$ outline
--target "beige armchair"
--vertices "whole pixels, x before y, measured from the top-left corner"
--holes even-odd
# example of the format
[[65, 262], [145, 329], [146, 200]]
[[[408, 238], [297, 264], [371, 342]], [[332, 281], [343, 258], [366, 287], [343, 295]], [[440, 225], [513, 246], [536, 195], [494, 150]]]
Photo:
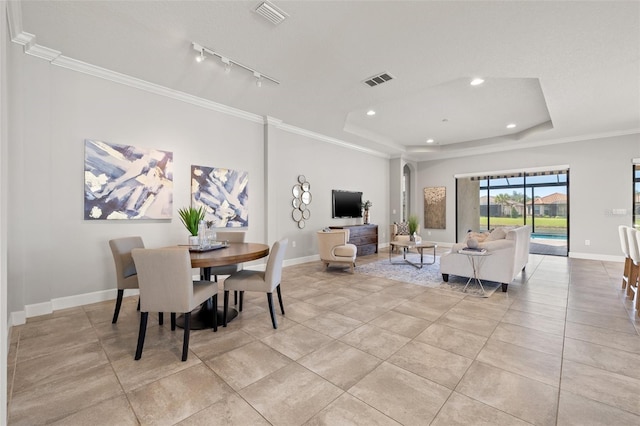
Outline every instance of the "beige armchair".
[[327, 232], [323, 231], [317, 231], [320, 260], [328, 267], [330, 263], [340, 263], [349, 265], [352, 273], [354, 272], [356, 255], [357, 255], [357, 247], [353, 244], [348, 244], [349, 236], [349, 229], [335, 229]]
[[[407, 242], [410, 240], [410, 236], [408, 232], [408, 225], [406, 225], [407, 228], [406, 233], [401, 232], [400, 228], [404, 225], [400, 224], [393, 223], [395, 224], [390, 225], [390, 241], [400, 241]], [[419, 225], [416, 232], [419, 236], [421, 232]]]
[[[408, 229], [408, 225], [406, 222], [398, 224], [396, 223], [390, 225], [390, 241], [408, 242], [410, 241], [410, 237]], [[419, 237], [421, 231], [419, 225], [416, 232]], [[407, 229], [400, 229], [405, 228]]]

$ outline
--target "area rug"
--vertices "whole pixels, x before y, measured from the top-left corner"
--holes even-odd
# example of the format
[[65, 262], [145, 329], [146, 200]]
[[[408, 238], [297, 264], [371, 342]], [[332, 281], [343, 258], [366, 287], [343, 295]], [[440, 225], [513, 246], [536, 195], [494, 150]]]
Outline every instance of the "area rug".
[[[355, 270], [359, 273], [372, 276], [390, 279], [432, 288], [435, 288], [457, 292], [462, 292], [469, 278], [450, 275], [448, 282], [444, 282], [440, 273], [440, 257], [437, 255], [435, 264], [429, 265], [424, 265], [421, 270], [408, 264], [391, 264], [388, 258], [357, 266]], [[482, 283], [485, 290], [485, 294], [483, 294], [478, 284], [471, 282], [467, 288], [466, 294], [478, 296], [490, 297], [501, 285], [500, 283], [482, 280]], [[419, 255], [411, 253], [406, 257], [413, 262], [419, 262]], [[392, 257], [394, 263], [399, 263], [403, 262], [402, 255]], [[425, 253], [425, 262], [431, 261], [433, 257]]]

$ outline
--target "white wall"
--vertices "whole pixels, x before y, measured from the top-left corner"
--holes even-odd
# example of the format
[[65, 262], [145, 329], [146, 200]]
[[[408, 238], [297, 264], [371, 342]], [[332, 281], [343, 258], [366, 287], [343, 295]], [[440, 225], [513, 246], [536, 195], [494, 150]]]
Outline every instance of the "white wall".
[[247, 240], [262, 241], [265, 227], [263, 209], [264, 199], [261, 184], [264, 173], [263, 162], [262, 124], [240, 119], [51, 65], [44, 61], [24, 55], [15, 55], [21, 75], [15, 82], [15, 96], [20, 99], [20, 129], [16, 129], [15, 138], [9, 146], [11, 190], [9, 208], [11, 226], [8, 233], [10, 291], [20, 295], [22, 306], [46, 302], [52, 299], [114, 288], [115, 281], [111, 255], [107, 243], [108, 239], [130, 235], [140, 235], [149, 247], [186, 243], [187, 233], [175, 213], [173, 220], [121, 221], [83, 221], [84, 138], [116, 143], [174, 151], [174, 211], [190, 204], [190, 166], [194, 164], [245, 170], [256, 190], [250, 192], [250, 223]]
[[[290, 247], [288, 251], [293, 257], [302, 258], [317, 255], [316, 231], [328, 226], [361, 224], [363, 219], [332, 219], [331, 202], [332, 189], [359, 191], [363, 192], [363, 201], [372, 200], [373, 206], [370, 211], [370, 222], [379, 225], [379, 239], [381, 243], [386, 238], [389, 219], [388, 210], [389, 178], [389, 159], [361, 153], [341, 146], [328, 143], [322, 143], [308, 137], [275, 128], [270, 134], [273, 152], [277, 154], [272, 165], [272, 175], [278, 186], [276, 194], [278, 210], [276, 220], [271, 223], [277, 227], [277, 234], [289, 237], [290, 245], [295, 241], [296, 247]], [[292, 189], [299, 175], [304, 175], [311, 186], [312, 201], [309, 207], [311, 215], [304, 229], [299, 229], [292, 218]]]
[[[632, 159], [640, 156], [640, 134], [631, 135], [589, 140], [464, 158], [423, 162], [419, 164], [419, 187], [434, 186], [445, 186], [447, 193], [447, 228], [443, 230], [431, 230], [432, 234], [429, 238], [440, 242], [455, 242], [455, 174], [478, 173], [559, 165], [565, 164], [570, 166], [569, 200], [570, 204], [570, 256], [590, 258], [616, 258], [621, 256], [618, 238], [617, 226], [621, 224], [632, 225]], [[610, 209], [626, 209], [628, 214], [624, 216], [614, 216], [610, 214]], [[585, 246], [585, 240], [590, 240], [591, 245]]]
[[[13, 44], [10, 82], [12, 117], [9, 174], [8, 216], [11, 224], [7, 234], [10, 312], [26, 310], [26, 317], [47, 312], [79, 295], [98, 294], [104, 298], [115, 294], [114, 268], [107, 241], [120, 236], [141, 235], [148, 248], [186, 243], [187, 233], [175, 212], [190, 203], [190, 166], [194, 164], [243, 170], [249, 173], [249, 223], [246, 240], [269, 243], [286, 236], [297, 243], [287, 251], [286, 260], [317, 255], [315, 231], [325, 226], [350, 223], [331, 219], [330, 195], [333, 188], [363, 191], [365, 198], [373, 200], [372, 222], [388, 224], [388, 159], [350, 149], [264, 124], [262, 117], [247, 114], [245, 119], [56, 66], [37, 58], [23, 54], [20, 46]], [[174, 220], [84, 221], [83, 202], [84, 139], [173, 151], [174, 157]], [[305, 229], [299, 230], [291, 218], [291, 189], [300, 173], [310, 181], [313, 198], [310, 208], [312, 215]]]

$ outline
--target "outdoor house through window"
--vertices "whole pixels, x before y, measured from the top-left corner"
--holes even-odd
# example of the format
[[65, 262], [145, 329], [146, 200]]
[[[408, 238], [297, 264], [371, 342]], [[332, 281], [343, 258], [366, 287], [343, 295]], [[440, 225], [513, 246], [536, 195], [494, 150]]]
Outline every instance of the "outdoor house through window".
[[[458, 217], [463, 216], [464, 227], [472, 230], [485, 231], [504, 226], [513, 226], [530, 225], [532, 229], [531, 253], [568, 256], [569, 210], [568, 195], [569, 169], [556, 169], [554, 170], [513, 172], [457, 179], [457, 207]], [[469, 200], [474, 187], [478, 192], [477, 213], [474, 217], [461, 211], [468, 211], [472, 207]], [[640, 189], [640, 180], [636, 180], [636, 194]], [[461, 192], [466, 194], [462, 200]], [[640, 172], [636, 171], [636, 176], [640, 176]], [[457, 232], [461, 232], [460, 225]]]

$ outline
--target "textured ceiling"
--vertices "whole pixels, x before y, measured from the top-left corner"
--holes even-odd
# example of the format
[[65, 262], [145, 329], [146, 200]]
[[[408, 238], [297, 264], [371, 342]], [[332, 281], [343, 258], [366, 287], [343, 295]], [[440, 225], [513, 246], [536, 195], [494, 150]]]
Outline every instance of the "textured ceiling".
[[[640, 2], [627, 1], [581, 2], [549, 1], [544, 2], [326, 1], [275, 1], [290, 17], [276, 27], [254, 12], [260, 1], [22, 1], [22, 30], [35, 35], [38, 44], [60, 51], [63, 55], [249, 112], [276, 118], [291, 125], [391, 155], [424, 160], [508, 149], [640, 131]], [[282, 81], [279, 86], [266, 82], [258, 89], [251, 74], [234, 67], [226, 74], [220, 61], [212, 58], [197, 65], [191, 42], [196, 42]], [[372, 89], [362, 83], [366, 78], [386, 70], [396, 79]], [[475, 77], [485, 78], [485, 84], [471, 88], [468, 82]], [[373, 118], [365, 114], [370, 108], [377, 112]], [[504, 127], [511, 122], [518, 124], [514, 130]], [[428, 137], [436, 141], [426, 145]]]

